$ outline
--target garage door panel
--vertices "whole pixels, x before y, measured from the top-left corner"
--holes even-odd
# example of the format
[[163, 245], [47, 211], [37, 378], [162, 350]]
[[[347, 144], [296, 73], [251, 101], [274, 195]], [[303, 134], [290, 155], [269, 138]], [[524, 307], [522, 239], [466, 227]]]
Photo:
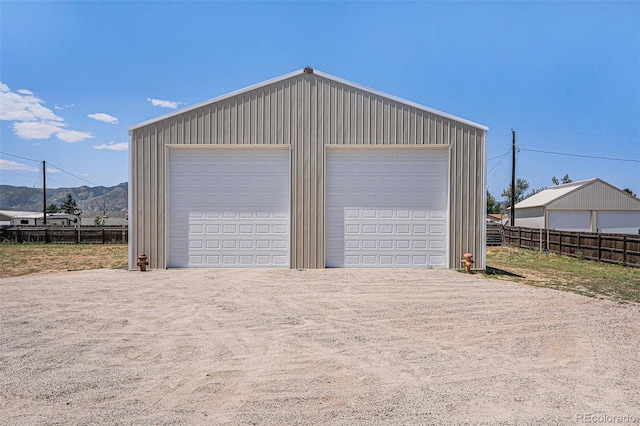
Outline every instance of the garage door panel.
[[289, 162], [289, 152], [283, 149], [245, 150], [231, 149], [191, 150], [170, 150], [168, 217], [170, 224], [168, 267], [222, 267], [289, 266], [289, 205], [290, 201]]
[[[447, 190], [446, 162], [448, 158], [446, 150], [404, 149], [333, 149], [327, 151], [327, 170], [333, 175], [327, 180], [326, 225], [326, 265], [330, 267], [413, 266], [445, 267]], [[433, 172], [435, 164], [438, 170]]]

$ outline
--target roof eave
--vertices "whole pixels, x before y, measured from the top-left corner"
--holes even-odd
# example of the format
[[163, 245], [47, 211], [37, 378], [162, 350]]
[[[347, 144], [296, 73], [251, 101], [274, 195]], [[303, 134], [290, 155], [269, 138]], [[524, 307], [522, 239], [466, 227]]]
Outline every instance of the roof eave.
[[[138, 129], [197, 109], [210, 104], [222, 101], [229, 98], [276, 83], [306, 73], [305, 68], [256, 84], [241, 89], [210, 99], [203, 101], [188, 107], [147, 120], [129, 127], [126, 129], [130, 132]], [[324, 78], [374, 94], [415, 108], [477, 128], [486, 132], [489, 128], [478, 123], [459, 117], [398, 97], [337, 77], [322, 72], [314, 69], [312, 73]]]

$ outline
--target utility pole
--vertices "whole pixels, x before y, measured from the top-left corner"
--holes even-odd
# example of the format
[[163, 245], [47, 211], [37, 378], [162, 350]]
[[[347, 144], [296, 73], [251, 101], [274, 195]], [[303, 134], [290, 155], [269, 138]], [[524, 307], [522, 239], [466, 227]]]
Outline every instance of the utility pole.
[[46, 163], [43, 159], [42, 163], [43, 171], [43, 225], [47, 225], [46, 214], [47, 207], [46, 203], [47, 201], [46, 192]]
[[511, 195], [510, 216], [510, 220], [511, 226], [515, 226], [515, 186], [516, 178], [515, 176], [516, 158], [515, 131], [512, 129], [512, 163], [511, 186]]

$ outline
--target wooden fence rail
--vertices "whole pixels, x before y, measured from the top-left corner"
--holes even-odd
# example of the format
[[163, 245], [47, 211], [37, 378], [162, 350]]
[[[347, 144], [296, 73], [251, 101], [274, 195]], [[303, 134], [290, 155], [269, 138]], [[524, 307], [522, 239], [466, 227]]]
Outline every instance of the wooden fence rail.
[[555, 230], [504, 226], [504, 238], [507, 245], [525, 248], [531, 248], [580, 258], [632, 267], [640, 267], [640, 235], [612, 234], [577, 232]]
[[128, 244], [128, 230], [127, 226], [113, 227], [98, 227], [94, 226], [72, 227], [57, 226], [55, 227], [35, 227], [6, 227], [0, 228], [0, 241], [4, 243], [43, 243], [66, 244]]

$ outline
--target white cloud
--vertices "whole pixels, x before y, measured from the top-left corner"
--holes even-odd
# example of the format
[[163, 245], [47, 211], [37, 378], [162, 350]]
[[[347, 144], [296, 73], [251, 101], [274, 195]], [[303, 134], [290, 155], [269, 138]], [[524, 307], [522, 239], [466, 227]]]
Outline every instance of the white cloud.
[[75, 143], [93, 137], [90, 133], [66, 129], [64, 123], [41, 121], [34, 122], [17, 122], [13, 124], [13, 129], [15, 134], [22, 139], [28, 140], [35, 139], [47, 139], [54, 135], [60, 140], [70, 143]]
[[22, 139], [48, 139], [54, 135], [59, 139], [66, 142], [73, 143], [93, 137], [90, 133], [67, 129], [63, 118], [57, 115], [50, 109], [43, 106], [44, 101], [38, 98], [30, 90], [22, 89], [12, 92], [8, 85], [0, 81], [0, 120], [13, 121], [13, 132]]
[[73, 130], [62, 129], [56, 132], [56, 137], [61, 140], [70, 143], [74, 143], [82, 141], [86, 139], [95, 137], [90, 133]]
[[108, 144], [94, 145], [93, 148], [99, 150], [105, 149], [109, 150], [118, 151], [124, 151], [128, 150], [128, 142], [115, 143], [113, 141]]
[[21, 171], [38, 172], [39, 170], [38, 168], [24, 164], [9, 160], [0, 159], [0, 170], [15, 171]]
[[105, 113], [95, 113], [93, 114], [88, 114], [88, 117], [92, 118], [96, 120], [105, 122], [113, 124], [117, 124], [119, 120], [115, 117]]
[[60, 170], [59, 169], [51, 168], [47, 168], [46, 171], [48, 173], [60, 173]]
[[34, 121], [41, 120], [64, 121], [61, 117], [57, 116], [54, 112], [42, 105], [43, 101], [36, 97], [29, 90], [19, 90], [13, 93], [6, 84], [0, 82], [0, 120], [11, 121]]
[[158, 106], [167, 108], [176, 109], [180, 104], [184, 103], [180, 102], [164, 100], [157, 99], [147, 98], [147, 101], [151, 103], [154, 106]]
[[58, 131], [61, 129], [61, 123], [42, 121], [21, 121], [13, 124], [13, 129], [15, 134], [22, 139], [28, 140], [33, 139], [48, 139]]

